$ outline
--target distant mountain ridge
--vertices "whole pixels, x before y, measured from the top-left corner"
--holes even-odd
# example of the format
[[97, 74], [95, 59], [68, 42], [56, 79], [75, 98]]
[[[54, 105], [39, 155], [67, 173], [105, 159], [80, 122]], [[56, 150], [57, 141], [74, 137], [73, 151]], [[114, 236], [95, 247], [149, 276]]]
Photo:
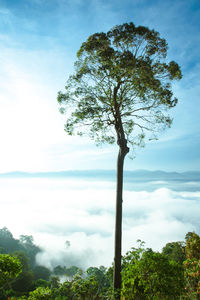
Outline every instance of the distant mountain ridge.
[[[78, 178], [96, 180], [94, 179], [107, 180], [115, 180], [116, 172], [113, 170], [101, 170], [73, 170], [53, 172], [37, 172], [33, 173], [16, 171], [17, 172], [1, 173], [0, 178]], [[157, 170], [156, 171], [140, 170], [133, 171], [124, 171], [124, 179], [128, 181], [169, 181], [200, 181], [200, 171], [177, 172], [169, 172]]]

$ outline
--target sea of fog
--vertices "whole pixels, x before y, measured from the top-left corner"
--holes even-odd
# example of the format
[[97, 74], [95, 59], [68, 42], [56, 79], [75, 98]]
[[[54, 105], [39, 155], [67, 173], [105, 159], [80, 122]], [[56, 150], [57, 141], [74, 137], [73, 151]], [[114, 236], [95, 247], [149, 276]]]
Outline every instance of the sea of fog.
[[[19, 235], [33, 235], [35, 243], [44, 250], [37, 255], [37, 263], [51, 268], [60, 264], [68, 267], [75, 265], [84, 269], [90, 266], [110, 266], [113, 260], [113, 256], [115, 212], [115, 179], [111, 174], [103, 175], [93, 173], [91, 177], [83, 174], [68, 176], [54, 176], [45, 174], [45, 176], [21, 174], [5, 176], [0, 176], [0, 228], [5, 226], [11, 231], [15, 238], [19, 238]], [[185, 234], [189, 231], [200, 233], [200, 186], [199, 173], [173, 174], [147, 172], [143, 174], [128, 174], [125, 178], [123, 202], [123, 254], [132, 247], [136, 246], [136, 241], [140, 239], [146, 242], [146, 246], [160, 251], [167, 242], [184, 240]]]

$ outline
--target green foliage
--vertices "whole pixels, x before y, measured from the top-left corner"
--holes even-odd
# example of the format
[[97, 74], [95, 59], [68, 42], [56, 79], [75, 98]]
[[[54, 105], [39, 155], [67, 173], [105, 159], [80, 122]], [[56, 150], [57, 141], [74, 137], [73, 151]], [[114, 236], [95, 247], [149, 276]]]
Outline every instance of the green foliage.
[[66, 268], [59, 265], [57, 266], [53, 269], [53, 273], [56, 275], [60, 275], [61, 276], [66, 274]]
[[47, 288], [41, 287], [38, 288], [32, 292], [29, 293], [29, 295], [28, 300], [53, 300], [52, 296], [52, 292], [50, 288], [46, 287]]
[[132, 248], [123, 259], [122, 276], [122, 294], [128, 299], [166, 299], [180, 299], [183, 290], [184, 284], [183, 271], [180, 265], [174, 261], [171, 260], [161, 253], [155, 252], [151, 249], [145, 249], [143, 243], [140, 243], [139, 248]]
[[6, 254], [0, 254], [0, 299], [3, 300], [7, 300], [9, 294], [12, 294], [13, 291], [12, 290], [10, 284], [11, 281], [21, 274], [22, 268], [20, 261], [15, 257], [10, 256], [12, 255]]
[[98, 267], [100, 268], [94, 267], [89, 267], [86, 272], [87, 276], [87, 278], [91, 277], [95, 277], [98, 282], [100, 287], [106, 286], [110, 286], [109, 285], [108, 279], [106, 275], [107, 269], [103, 266]]
[[166, 62], [167, 50], [167, 44], [165, 40], [159, 37], [159, 33], [146, 27], [139, 26], [137, 27], [132, 23], [124, 23], [126, 24], [116, 26], [106, 33], [96, 33], [90, 36], [81, 46], [77, 54], [77, 60], [75, 63], [75, 74], [70, 76], [65, 87], [65, 92], [59, 92], [57, 100], [60, 104], [62, 113], [67, 112], [67, 121], [65, 127], [66, 132], [70, 135], [75, 134], [81, 135], [87, 134], [98, 143], [104, 142], [113, 143], [116, 141], [116, 137], [112, 130], [112, 127], [117, 133], [117, 141], [119, 138], [118, 134], [124, 132], [128, 142], [134, 145], [141, 145], [146, 137], [150, 139], [155, 138], [155, 134], [160, 130], [171, 126], [171, 120], [167, 113], [168, 109], [174, 107], [177, 103], [177, 98], [174, 98], [171, 87], [171, 81], [181, 79], [182, 75], [179, 66], [174, 61]]
[[34, 280], [34, 275], [32, 271], [30, 270], [26, 271], [23, 271], [18, 277], [12, 284], [12, 287], [16, 294], [20, 293], [26, 293], [32, 290], [32, 288]]
[[[58, 295], [63, 299], [109, 299], [110, 291], [109, 292], [110, 284], [107, 275], [107, 271], [105, 267], [102, 266], [98, 268], [94, 267], [93, 267], [88, 268], [85, 274], [81, 272], [82, 273], [78, 273], [73, 277], [71, 281], [67, 281], [62, 284], [58, 284], [58, 285], [54, 287], [57, 288], [56, 293], [57, 297]], [[55, 288], [54, 291], [55, 293]]]
[[[16, 277], [15, 275], [13, 278], [8, 278], [4, 284], [4, 292], [1, 292], [0, 299], [4, 297], [7, 300], [8, 297], [5, 295], [13, 295], [17, 296], [30, 291], [34, 288], [34, 276], [33, 269], [35, 265], [35, 257], [38, 252], [41, 251], [40, 248], [33, 243], [33, 236], [21, 235], [19, 240], [14, 238], [11, 232], [5, 227], [0, 230], [0, 242], [1, 252], [6, 253], [11, 253], [12, 256], [16, 257], [19, 262], [20, 262], [21, 270], [20, 274]], [[0, 281], [1, 282], [4, 278], [2, 274]], [[48, 278], [50, 274], [48, 269]], [[45, 277], [43, 273], [41, 277]], [[35, 269], [36, 273], [37, 273], [37, 268]], [[46, 267], [45, 270], [46, 272]]]
[[70, 281], [68, 281], [64, 282], [64, 283], [60, 285], [58, 292], [58, 294], [62, 297], [66, 297], [63, 299], [69, 300], [73, 299], [73, 295], [74, 297], [71, 287], [72, 285]]
[[76, 274], [73, 279], [72, 282], [72, 286], [71, 288], [75, 298], [75, 299], [79, 300], [77, 299], [83, 300], [87, 298], [88, 300], [90, 299], [94, 299], [95, 295], [97, 294], [98, 288], [98, 283], [95, 277], [89, 277], [85, 279], [80, 275], [78, 274]]
[[20, 251], [16, 251], [12, 254], [19, 259], [21, 263], [22, 267], [22, 271], [26, 271], [29, 270], [30, 266], [29, 265], [29, 260], [26, 254], [24, 253], [26, 252]]
[[64, 275], [71, 278], [76, 274], [78, 273], [82, 273], [82, 270], [79, 268], [75, 266], [70, 266], [72, 267], [66, 268], [65, 266], [61, 266], [60, 265], [56, 266], [53, 270], [53, 273], [56, 275], [62, 276]]
[[185, 275], [186, 283], [186, 294], [189, 299], [200, 299], [200, 236], [193, 232], [189, 232], [186, 236], [186, 258], [187, 258], [184, 262]]
[[4, 228], [0, 229], [0, 242], [1, 252], [6, 253], [11, 253], [18, 250], [22, 250], [21, 249], [20, 245], [19, 240], [14, 239], [12, 234], [6, 227], [2, 227]]
[[15, 257], [10, 256], [12, 255], [6, 254], [0, 254], [0, 287], [3, 287], [4, 284], [8, 282], [8, 280], [9, 280], [16, 277], [21, 273], [22, 269], [20, 261]]
[[14, 239], [12, 233], [5, 227], [3, 227], [0, 231], [0, 248], [2, 253], [21, 253], [21, 257], [23, 254], [22, 255], [22, 251], [24, 254], [28, 259], [28, 264], [32, 267], [36, 266], [35, 265], [35, 257], [37, 253], [41, 251], [41, 249], [33, 243], [33, 236], [21, 235], [19, 241], [18, 239]]
[[59, 288], [60, 284], [59, 277], [55, 276], [51, 276], [50, 281], [50, 287], [55, 289]]
[[29, 260], [27, 256], [24, 251], [15, 251], [14, 254], [19, 260], [21, 263], [22, 267], [22, 271], [20, 275], [13, 281], [11, 285], [14, 292], [17, 294], [24, 292], [29, 292], [31, 289], [33, 285], [34, 277], [33, 271], [30, 269]]
[[197, 259], [200, 259], [200, 236], [194, 232], [189, 232], [186, 236], [186, 254], [187, 258], [191, 258], [193, 257]]
[[36, 254], [40, 252], [41, 250], [40, 248], [33, 243], [33, 238], [32, 236], [24, 235], [20, 235], [20, 244], [23, 248], [24, 253], [25, 252], [29, 259], [29, 263], [31, 267], [34, 267], [35, 265], [35, 260]]
[[182, 242], [170, 242], [172, 243], [167, 243], [163, 249], [162, 248], [162, 253], [169, 257], [170, 259], [175, 261], [182, 265], [184, 260], [186, 259], [185, 250], [185, 244]]
[[[173, 242], [165, 245], [160, 253], [144, 247], [144, 242], [139, 241], [138, 247], [132, 249], [123, 257], [122, 272], [122, 289], [121, 293], [122, 299], [147, 300], [151, 299], [156, 300], [188, 300], [200, 300], [200, 236], [193, 232], [189, 232], [186, 236], [186, 242]], [[71, 300], [75, 299], [79, 300], [86, 299], [103, 300], [116, 299], [118, 291], [112, 289], [113, 273], [113, 266], [108, 269], [102, 266], [100, 267], [89, 267], [85, 273], [78, 268], [74, 266], [68, 269], [64, 266], [59, 266], [54, 269], [63, 274], [63, 271], [70, 270], [71, 280], [61, 283], [57, 276], [51, 276], [49, 280], [38, 279], [34, 282], [33, 273], [28, 264], [26, 254], [20, 251], [16, 251], [14, 256], [6, 254], [0, 254], [0, 300], [6, 300], [9, 298], [13, 300], [20, 300], [24, 299], [35, 300]], [[6, 230], [9, 236], [12, 237]], [[41, 270], [47, 270], [42, 268]]]
[[108, 297], [110, 287], [112, 286], [112, 281], [110, 281], [110, 277], [109, 274], [104, 266], [100, 266], [99, 268], [95, 267], [91, 267], [87, 269], [86, 273], [87, 275], [87, 279], [92, 279], [96, 281], [98, 285], [98, 288], [96, 294], [97, 296], [102, 297], [102, 299], [106, 298], [107, 295]]
[[75, 266], [71, 266], [71, 267], [66, 269], [65, 274], [66, 275], [70, 277], [72, 277], [78, 273], [82, 274], [80, 273], [84, 272], [79, 268]]
[[51, 273], [51, 271], [47, 268], [43, 266], [37, 266], [33, 269], [35, 280], [40, 279], [49, 280]]
[[39, 279], [34, 282], [34, 286], [35, 288], [42, 287], [49, 287], [50, 285], [49, 281], [47, 281], [43, 279]]

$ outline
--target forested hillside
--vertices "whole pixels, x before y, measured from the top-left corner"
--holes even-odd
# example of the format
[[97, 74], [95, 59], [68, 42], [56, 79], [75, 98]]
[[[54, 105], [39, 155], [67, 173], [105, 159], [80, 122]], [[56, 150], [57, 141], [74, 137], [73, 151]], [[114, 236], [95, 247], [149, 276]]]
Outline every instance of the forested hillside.
[[[55, 299], [59, 300], [78, 299], [113, 299], [112, 281], [113, 267], [105, 268], [104, 266], [96, 267], [90, 267], [86, 270], [82, 270], [77, 266], [72, 266], [68, 268], [64, 265], [58, 265], [51, 270], [43, 266], [36, 265], [36, 255], [43, 250], [33, 243], [33, 236], [22, 235], [16, 240], [10, 231], [5, 227], [0, 230], [0, 300], [15, 299], [27, 299], [31, 300], [38, 299]], [[123, 299], [147, 300], [152, 299], [158, 300], [163, 299], [200, 299], [200, 236], [192, 231], [186, 234], [185, 241], [180, 241], [168, 243], [163, 247], [162, 252], [156, 252], [149, 248], [145, 248], [145, 243], [139, 240], [137, 246], [132, 248], [122, 259], [122, 293]]]

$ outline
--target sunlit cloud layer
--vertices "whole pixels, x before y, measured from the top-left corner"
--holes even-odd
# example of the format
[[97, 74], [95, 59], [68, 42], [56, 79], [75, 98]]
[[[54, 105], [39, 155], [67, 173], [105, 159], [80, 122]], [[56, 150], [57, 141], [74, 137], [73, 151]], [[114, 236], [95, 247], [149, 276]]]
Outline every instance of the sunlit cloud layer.
[[[113, 257], [115, 206], [115, 182], [93, 181], [87, 181], [83, 179], [58, 179], [36, 178], [6, 179], [1, 178], [0, 183], [1, 214], [0, 227], [6, 226], [17, 238], [21, 234], [33, 235], [36, 243], [44, 249], [37, 257], [37, 262], [50, 267], [54, 267], [59, 264], [64, 264], [68, 266], [75, 265], [85, 268], [92, 265], [111, 265]], [[194, 231], [199, 232], [200, 228], [199, 216], [200, 212], [200, 192], [182, 191], [177, 192], [166, 188], [160, 182], [160, 187], [152, 191], [129, 191], [125, 190], [124, 195], [123, 208], [123, 254], [136, 244], [137, 239], [145, 240], [147, 246], [159, 251], [168, 242], [182, 240], [188, 231]], [[65, 241], [70, 241], [70, 248], [66, 247]]]

